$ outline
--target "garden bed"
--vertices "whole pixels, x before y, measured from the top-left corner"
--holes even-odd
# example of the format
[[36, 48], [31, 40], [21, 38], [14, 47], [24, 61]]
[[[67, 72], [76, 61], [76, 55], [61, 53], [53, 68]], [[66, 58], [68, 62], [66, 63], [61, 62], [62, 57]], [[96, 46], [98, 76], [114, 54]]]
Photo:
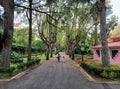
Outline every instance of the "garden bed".
[[93, 62], [84, 62], [80, 65], [91, 75], [95, 77], [93, 78], [97, 78], [101, 80], [120, 80], [120, 66], [116, 64], [111, 64], [110, 68], [105, 68], [103, 67], [101, 62], [95, 61]]
[[30, 68], [38, 64], [39, 64], [40, 60], [41, 59], [36, 59], [32, 60], [28, 62], [24, 63], [25, 62], [18, 64], [12, 64], [12, 67], [11, 65], [9, 69], [3, 68], [0, 67], [0, 79], [10, 78], [11, 77], [17, 74]]

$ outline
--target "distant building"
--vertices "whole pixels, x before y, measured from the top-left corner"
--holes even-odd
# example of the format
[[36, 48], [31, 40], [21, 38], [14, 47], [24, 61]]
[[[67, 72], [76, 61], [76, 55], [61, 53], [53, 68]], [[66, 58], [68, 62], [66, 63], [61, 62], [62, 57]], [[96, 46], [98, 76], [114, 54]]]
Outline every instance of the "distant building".
[[[120, 63], [120, 36], [118, 37], [112, 38], [112, 42], [109, 42], [108, 45], [109, 49], [110, 47], [110, 53], [111, 57], [110, 55], [110, 61], [114, 63]], [[101, 51], [102, 45], [100, 44], [101, 45], [97, 45], [93, 47], [94, 51], [94, 60], [101, 60]]]

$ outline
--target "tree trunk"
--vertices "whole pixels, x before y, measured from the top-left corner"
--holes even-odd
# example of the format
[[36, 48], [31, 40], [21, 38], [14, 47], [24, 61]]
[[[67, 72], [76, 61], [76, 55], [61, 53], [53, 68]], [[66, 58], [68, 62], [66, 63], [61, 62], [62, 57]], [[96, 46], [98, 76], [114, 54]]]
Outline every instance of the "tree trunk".
[[28, 46], [28, 61], [32, 60], [31, 59], [31, 53], [32, 41], [32, 0], [29, 0], [29, 8], [30, 6], [29, 13], [29, 33]]
[[50, 57], [53, 57], [53, 53], [51, 48], [50, 55]]
[[110, 54], [107, 41], [107, 36], [106, 23], [106, 14], [105, 16], [106, 9], [105, 4], [105, 0], [100, 0], [100, 22], [101, 32], [102, 46], [102, 62], [104, 67], [109, 67], [110, 65]]
[[51, 57], [53, 57], [53, 53], [51, 51], [50, 56]]
[[82, 62], [84, 62], [84, 54], [80, 55], [82, 56]]
[[50, 49], [50, 57], [53, 57], [52, 48], [51, 46]]
[[98, 44], [98, 36], [97, 29], [97, 25], [95, 25], [95, 41], [94, 46]]
[[2, 41], [3, 39], [3, 43], [2, 46], [3, 44], [2, 49], [2, 55], [1, 66], [7, 68], [11, 67], [10, 66], [10, 62], [11, 50], [12, 45], [13, 31], [13, 26], [14, 12], [14, 0], [3, 0], [4, 14], [4, 29], [3, 36]]
[[68, 45], [66, 45], [66, 54], [69, 55], [69, 52]]
[[47, 46], [46, 55], [46, 60], [49, 60], [49, 46]]
[[74, 50], [72, 50], [71, 55], [72, 60], [73, 60], [75, 59], [74, 52], [75, 54]]

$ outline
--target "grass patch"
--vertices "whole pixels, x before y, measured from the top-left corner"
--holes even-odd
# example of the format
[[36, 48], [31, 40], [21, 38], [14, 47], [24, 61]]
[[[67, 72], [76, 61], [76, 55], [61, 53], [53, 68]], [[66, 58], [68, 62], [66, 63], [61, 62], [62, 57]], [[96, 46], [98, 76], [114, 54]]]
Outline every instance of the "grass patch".
[[10, 67], [10, 68], [13, 67], [17, 68], [18, 64], [12, 64], [11, 62]]
[[39, 58], [42, 60], [46, 60], [46, 57], [44, 53], [43, 53], [39, 55]]

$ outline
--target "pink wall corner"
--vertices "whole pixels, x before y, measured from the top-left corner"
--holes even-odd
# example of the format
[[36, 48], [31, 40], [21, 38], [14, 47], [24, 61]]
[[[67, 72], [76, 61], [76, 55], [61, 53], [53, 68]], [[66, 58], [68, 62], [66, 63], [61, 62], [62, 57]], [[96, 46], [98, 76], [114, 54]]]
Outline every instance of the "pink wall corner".
[[116, 56], [114, 57], [116, 58], [111, 59], [111, 62], [120, 64], [120, 49], [117, 50], [119, 50]]
[[96, 49], [94, 49], [94, 60], [100, 60], [100, 58], [96, 52]]

